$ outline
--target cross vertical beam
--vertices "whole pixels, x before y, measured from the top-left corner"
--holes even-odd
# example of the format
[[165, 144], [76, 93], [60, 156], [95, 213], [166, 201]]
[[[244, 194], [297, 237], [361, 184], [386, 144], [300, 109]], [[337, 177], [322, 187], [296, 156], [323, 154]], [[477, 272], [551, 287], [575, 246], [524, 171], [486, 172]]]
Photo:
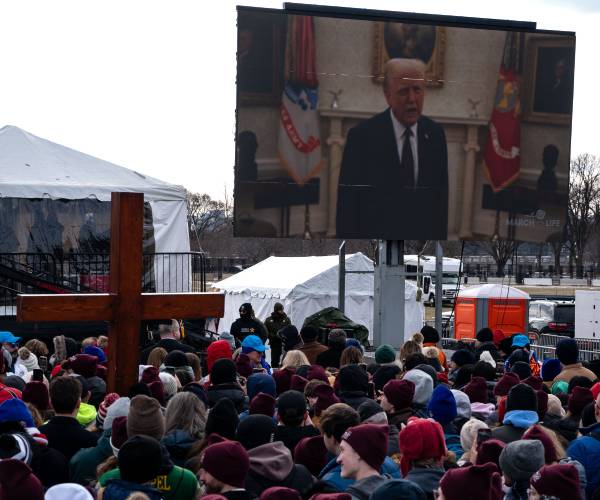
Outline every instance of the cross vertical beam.
[[[120, 394], [126, 394], [130, 386], [137, 381], [138, 373], [139, 343], [141, 311], [142, 251], [144, 197], [143, 193], [112, 193], [110, 263], [109, 293], [113, 296], [113, 319], [109, 328], [109, 355], [107, 381], [108, 386]], [[116, 360], [122, 357], [118, 371]]]

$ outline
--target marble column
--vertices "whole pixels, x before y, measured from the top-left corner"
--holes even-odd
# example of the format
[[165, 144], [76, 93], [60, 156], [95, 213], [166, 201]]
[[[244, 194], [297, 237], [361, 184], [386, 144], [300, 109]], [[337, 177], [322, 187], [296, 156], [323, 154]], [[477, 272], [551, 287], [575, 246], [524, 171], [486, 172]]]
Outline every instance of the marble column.
[[336, 218], [337, 190], [344, 145], [345, 141], [342, 128], [343, 120], [342, 116], [335, 116], [330, 118], [330, 134], [326, 141], [329, 148], [329, 155], [327, 191], [328, 200], [327, 207], [327, 237], [335, 237], [336, 231]]
[[478, 141], [478, 125], [471, 124], [467, 126], [467, 139], [463, 147], [466, 154], [465, 169], [463, 181], [463, 193], [462, 200], [463, 200], [459, 234], [459, 239], [466, 239], [472, 237], [473, 206], [476, 169], [476, 157], [480, 149]]

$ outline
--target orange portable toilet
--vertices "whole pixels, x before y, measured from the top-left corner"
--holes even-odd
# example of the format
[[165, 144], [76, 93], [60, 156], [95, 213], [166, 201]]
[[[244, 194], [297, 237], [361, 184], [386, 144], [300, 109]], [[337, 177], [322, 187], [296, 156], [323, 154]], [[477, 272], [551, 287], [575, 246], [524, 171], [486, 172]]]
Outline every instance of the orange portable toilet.
[[527, 332], [528, 327], [530, 295], [516, 288], [498, 284], [485, 284], [480, 286], [470, 287], [460, 291], [456, 299], [454, 332], [456, 340], [465, 339], [474, 339], [476, 334], [481, 328], [488, 327], [492, 329], [501, 328], [507, 336], [517, 333]]

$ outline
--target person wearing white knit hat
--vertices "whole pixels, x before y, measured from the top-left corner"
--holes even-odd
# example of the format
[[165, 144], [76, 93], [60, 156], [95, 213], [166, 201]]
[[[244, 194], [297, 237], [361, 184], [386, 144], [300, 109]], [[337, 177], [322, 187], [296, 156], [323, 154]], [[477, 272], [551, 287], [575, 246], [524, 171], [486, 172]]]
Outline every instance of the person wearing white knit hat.
[[166, 372], [160, 372], [159, 376], [163, 384], [165, 403], [166, 404], [170, 398], [172, 398], [176, 394], [178, 389], [177, 384], [177, 378], [170, 374]]
[[81, 485], [74, 483], [61, 483], [53, 486], [46, 491], [44, 498], [44, 500], [61, 500], [65, 499], [74, 500], [93, 500], [93, 497], [87, 489]]
[[15, 362], [14, 369], [15, 374], [23, 378], [27, 372], [31, 372], [35, 369], [39, 369], [39, 366], [37, 356], [33, 353], [26, 347], [21, 347], [18, 351], [18, 355]]

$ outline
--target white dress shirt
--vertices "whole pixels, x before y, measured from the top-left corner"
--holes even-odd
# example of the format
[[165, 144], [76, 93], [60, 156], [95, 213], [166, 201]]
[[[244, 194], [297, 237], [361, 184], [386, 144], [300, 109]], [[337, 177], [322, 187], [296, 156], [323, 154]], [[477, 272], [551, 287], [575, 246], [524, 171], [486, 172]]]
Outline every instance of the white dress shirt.
[[[407, 127], [406, 127], [395, 118], [391, 108], [390, 109], [390, 113], [394, 130], [399, 158], [400, 162], [402, 159], [402, 153], [404, 141], [404, 137], [403, 135]], [[412, 136], [410, 137], [410, 141], [414, 163], [414, 178], [415, 186], [418, 186], [418, 150], [417, 131], [418, 123], [411, 126]]]

